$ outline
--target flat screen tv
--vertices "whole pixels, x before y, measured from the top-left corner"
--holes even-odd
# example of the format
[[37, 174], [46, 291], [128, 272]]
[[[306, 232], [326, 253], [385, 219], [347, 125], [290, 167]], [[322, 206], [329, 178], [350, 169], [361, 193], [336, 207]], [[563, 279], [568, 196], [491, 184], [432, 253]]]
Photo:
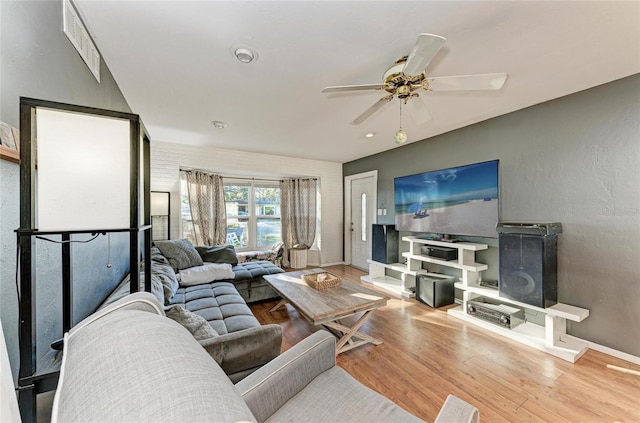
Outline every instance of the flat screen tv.
[[422, 232], [446, 235], [459, 235], [497, 238], [496, 226], [499, 220], [499, 178], [498, 174], [499, 160], [466, 165], [395, 178], [394, 183], [395, 209], [395, 219], [396, 229], [400, 231]]

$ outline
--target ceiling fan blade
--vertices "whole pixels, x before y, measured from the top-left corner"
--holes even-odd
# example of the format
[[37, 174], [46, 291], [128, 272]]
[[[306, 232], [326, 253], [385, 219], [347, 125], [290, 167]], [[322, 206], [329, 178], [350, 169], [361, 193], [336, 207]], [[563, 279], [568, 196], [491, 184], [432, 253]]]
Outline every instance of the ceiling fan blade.
[[415, 76], [423, 73], [426, 67], [431, 60], [437, 53], [447, 40], [445, 38], [437, 35], [424, 33], [419, 35], [415, 45], [412, 51], [408, 57], [402, 72], [406, 75]]
[[507, 78], [507, 73], [495, 73], [491, 74], [483, 74], [440, 77], [427, 78], [422, 86], [431, 91], [442, 91], [465, 90], [498, 90], [503, 86]]
[[350, 123], [353, 125], [357, 125], [361, 123], [393, 99], [393, 93], [392, 95], [386, 96], [382, 98], [375, 103], [369, 108], [359, 116]]
[[388, 86], [385, 84], [365, 84], [361, 85], [334, 86], [322, 88], [322, 93], [340, 92], [351, 91], [376, 90], [384, 89]]
[[406, 106], [409, 111], [409, 113], [417, 125], [422, 125], [431, 120], [431, 116], [426, 105], [425, 104], [422, 97], [418, 96], [410, 98], [406, 105]]

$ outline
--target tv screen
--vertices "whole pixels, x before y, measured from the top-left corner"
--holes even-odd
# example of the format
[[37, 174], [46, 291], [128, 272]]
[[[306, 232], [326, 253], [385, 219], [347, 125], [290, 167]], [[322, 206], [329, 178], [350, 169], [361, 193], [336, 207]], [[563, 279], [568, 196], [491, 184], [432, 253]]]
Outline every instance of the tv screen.
[[394, 183], [396, 229], [400, 231], [423, 232], [448, 235], [460, 235], [497, 238], [496, 226], [499, 220], [499, 193], [498, 160], [494, 160], [395, 178]]

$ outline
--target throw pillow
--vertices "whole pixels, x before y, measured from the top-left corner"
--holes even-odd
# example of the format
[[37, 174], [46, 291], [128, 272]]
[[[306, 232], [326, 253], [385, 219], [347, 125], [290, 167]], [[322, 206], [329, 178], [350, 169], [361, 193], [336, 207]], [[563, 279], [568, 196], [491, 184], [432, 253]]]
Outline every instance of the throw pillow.
[[153, 241], [154, 243], [168, 260], [172, 267], [177, 271], [187, 268], [202, 265], [203, 263], [202, 259], [190, 241], [186, 239], [182, 239], [178, 240]]
[[231, 264], [227, 263], [207, 263], [203, 265], [181, 270], [179, 273], [180, 278], [178, 283], [182, 286], [188, 286], [211, 282], [218, 280], [232, 280], [235, 278], [235, 274], [232, 270]]
[[204, 262], [213, 263], [228, 263], [234, 265], [238, 264], [238, 258], [234, 246], [230, 245], [220, 245], [218, 246], [197, 246], [195, 247]]
[[161, 252], [156, 246], [154, 246], [150, 248], [151, 260], [160, 263], [164, 263], [169, 264], [168, 260]]
[[209, 324], [206, 319], [188, 310], [181, 305], [176, 305], [165, 308], [165, 312], [166, 316], [179, 323], [191, 332], [191, 333], [197, 341], [212, 338], [220, 336]]

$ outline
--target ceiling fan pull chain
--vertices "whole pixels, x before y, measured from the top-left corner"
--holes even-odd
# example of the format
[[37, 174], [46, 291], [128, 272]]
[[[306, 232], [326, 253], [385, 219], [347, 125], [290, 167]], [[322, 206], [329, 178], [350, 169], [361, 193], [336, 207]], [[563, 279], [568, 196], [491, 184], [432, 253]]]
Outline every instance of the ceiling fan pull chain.
[[399, 130], [395, 133], [394, 138], [396, 144], [401, 145], [407, 142], [407, 136], [406, 132], [402, 129], [402, 104], [403, 100], [401, 98], [400, 101], [400, 126]]

